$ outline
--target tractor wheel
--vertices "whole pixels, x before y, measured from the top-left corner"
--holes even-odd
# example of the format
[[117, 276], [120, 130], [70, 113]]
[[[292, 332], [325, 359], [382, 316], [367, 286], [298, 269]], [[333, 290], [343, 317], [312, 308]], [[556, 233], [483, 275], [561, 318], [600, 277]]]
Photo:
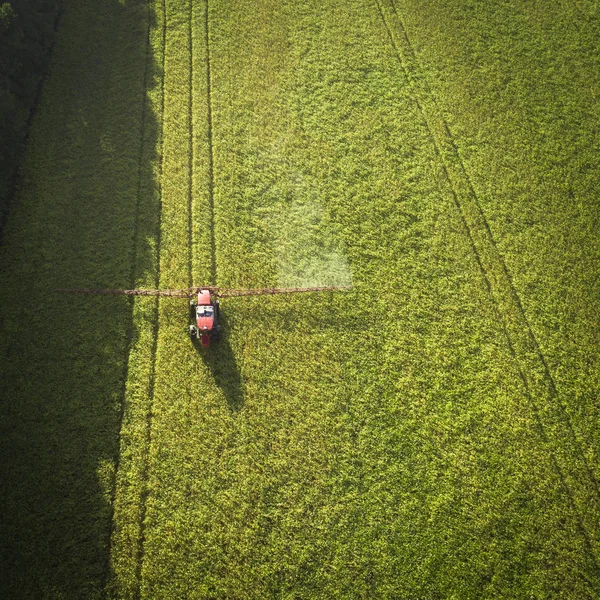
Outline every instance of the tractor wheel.
[[194, 301], [190, 301], [190, 318], [191, 320], [195, 320], [196, 316], [196, 305]]
[[189, 331], [190, 338], [193, 342], [194, 341], [197, 339], [197, 331], [195, 326], [190, 326]]
[[215, 310], [217, 318], [219, 317], [220, 313], [220, 304], [219, 300], [216, 300], [215, 303]]

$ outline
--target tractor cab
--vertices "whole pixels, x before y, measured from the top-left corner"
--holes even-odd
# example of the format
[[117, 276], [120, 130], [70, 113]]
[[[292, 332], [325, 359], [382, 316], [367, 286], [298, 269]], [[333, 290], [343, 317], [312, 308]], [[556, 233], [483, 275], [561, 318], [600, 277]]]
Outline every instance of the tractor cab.
[[210, 305], [198, 305], [196, 308], [196, 323], [199, 330], [204, 331], [208, 331], [212, 330], [214, 326], [215, 314], [214, 306]]
[[200, 339], [202, 347], [209, 347], [211, 338], [215, 339], [219, 338], [220, 328], [217, 323], [219, 307], [219, 301], [212, 298], [209, 290], [202, 290], [198, 293], [197, 298], [190, 299], [190, 316], [192, 323], [189, 328], [190, 338], [194, 341]]

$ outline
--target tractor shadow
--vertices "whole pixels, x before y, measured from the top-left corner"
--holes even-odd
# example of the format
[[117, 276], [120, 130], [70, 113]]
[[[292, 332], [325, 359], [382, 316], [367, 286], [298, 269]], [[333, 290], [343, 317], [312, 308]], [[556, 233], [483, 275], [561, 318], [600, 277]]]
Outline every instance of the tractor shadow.
[[209, 348], [203, 348], [199, 340], [193, 342], [196, 351], [201, 357], [213, 376], [215, 383], [222, 391], [232, 412], [238, 412], [244, 405], [244, 383], [233, 350], [229, 341], [229, 334], [230, 326], [222, 311], [219, 318], [220, 323], [223, 327], [223, 332], [219, 340], [212, 340]]

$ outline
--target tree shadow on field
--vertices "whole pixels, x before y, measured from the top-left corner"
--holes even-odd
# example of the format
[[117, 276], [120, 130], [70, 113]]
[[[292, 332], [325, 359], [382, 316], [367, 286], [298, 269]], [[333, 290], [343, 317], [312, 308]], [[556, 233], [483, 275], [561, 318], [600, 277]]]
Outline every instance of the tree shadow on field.
[[243, 407], [244, 399], [244, 384], [229, 339], [230, 324], [221, 310], [219, 317], [219, 322], [223, 327], [223, 331], [219, 340], [211, 341], [210, 348], [203, 348], [199, 341], [194, 341], [194, 346], [213, 376], [215, 383], [222, 391], [232, 412], [237, 412]]
[[[17, 198], [19, 207], [6, 224], [0, 276], [0, 488], [2, 543], [0, 547], [0, 598], [103, 598], [107, 581], [111, 576], [109, 564], [112, 527], [115, 474], [118, 468], [129, 349], [136, 336], [130, 299], [120, 297], [75, 296], [53, 293], [55, 288], [131, 288], [142, 277], [150, 283], [156, 270], [156, 242], [159, 230], [160, 196], [154, 174], [161, 125], [155, 117], [156, 95], [160, 95], [163, 68], [151, 55], [148, 30], [160, 30], [151, 3], [144, 0], [64, 0], [64, 11], [41, 100], [33, 123]], [[32, 298], [44, 298], [43, 310], [27, 310]]]

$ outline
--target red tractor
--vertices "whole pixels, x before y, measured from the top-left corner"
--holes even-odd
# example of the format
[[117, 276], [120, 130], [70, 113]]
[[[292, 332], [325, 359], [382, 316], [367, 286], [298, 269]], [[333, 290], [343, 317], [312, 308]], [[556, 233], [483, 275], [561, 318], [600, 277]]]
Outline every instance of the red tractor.
[[210, 291], [205, 289], [198, 292], [197, 297], [190, 300], [190, 318], [192, 322], [189, 327], [189, 333], [192, 341], [200, 340], [202, 347], [209, 347], [211, 339], [219, 339], [221, 331], [221, 327], [218, 323], [219, 315], [219, 300], [213, 300]]

